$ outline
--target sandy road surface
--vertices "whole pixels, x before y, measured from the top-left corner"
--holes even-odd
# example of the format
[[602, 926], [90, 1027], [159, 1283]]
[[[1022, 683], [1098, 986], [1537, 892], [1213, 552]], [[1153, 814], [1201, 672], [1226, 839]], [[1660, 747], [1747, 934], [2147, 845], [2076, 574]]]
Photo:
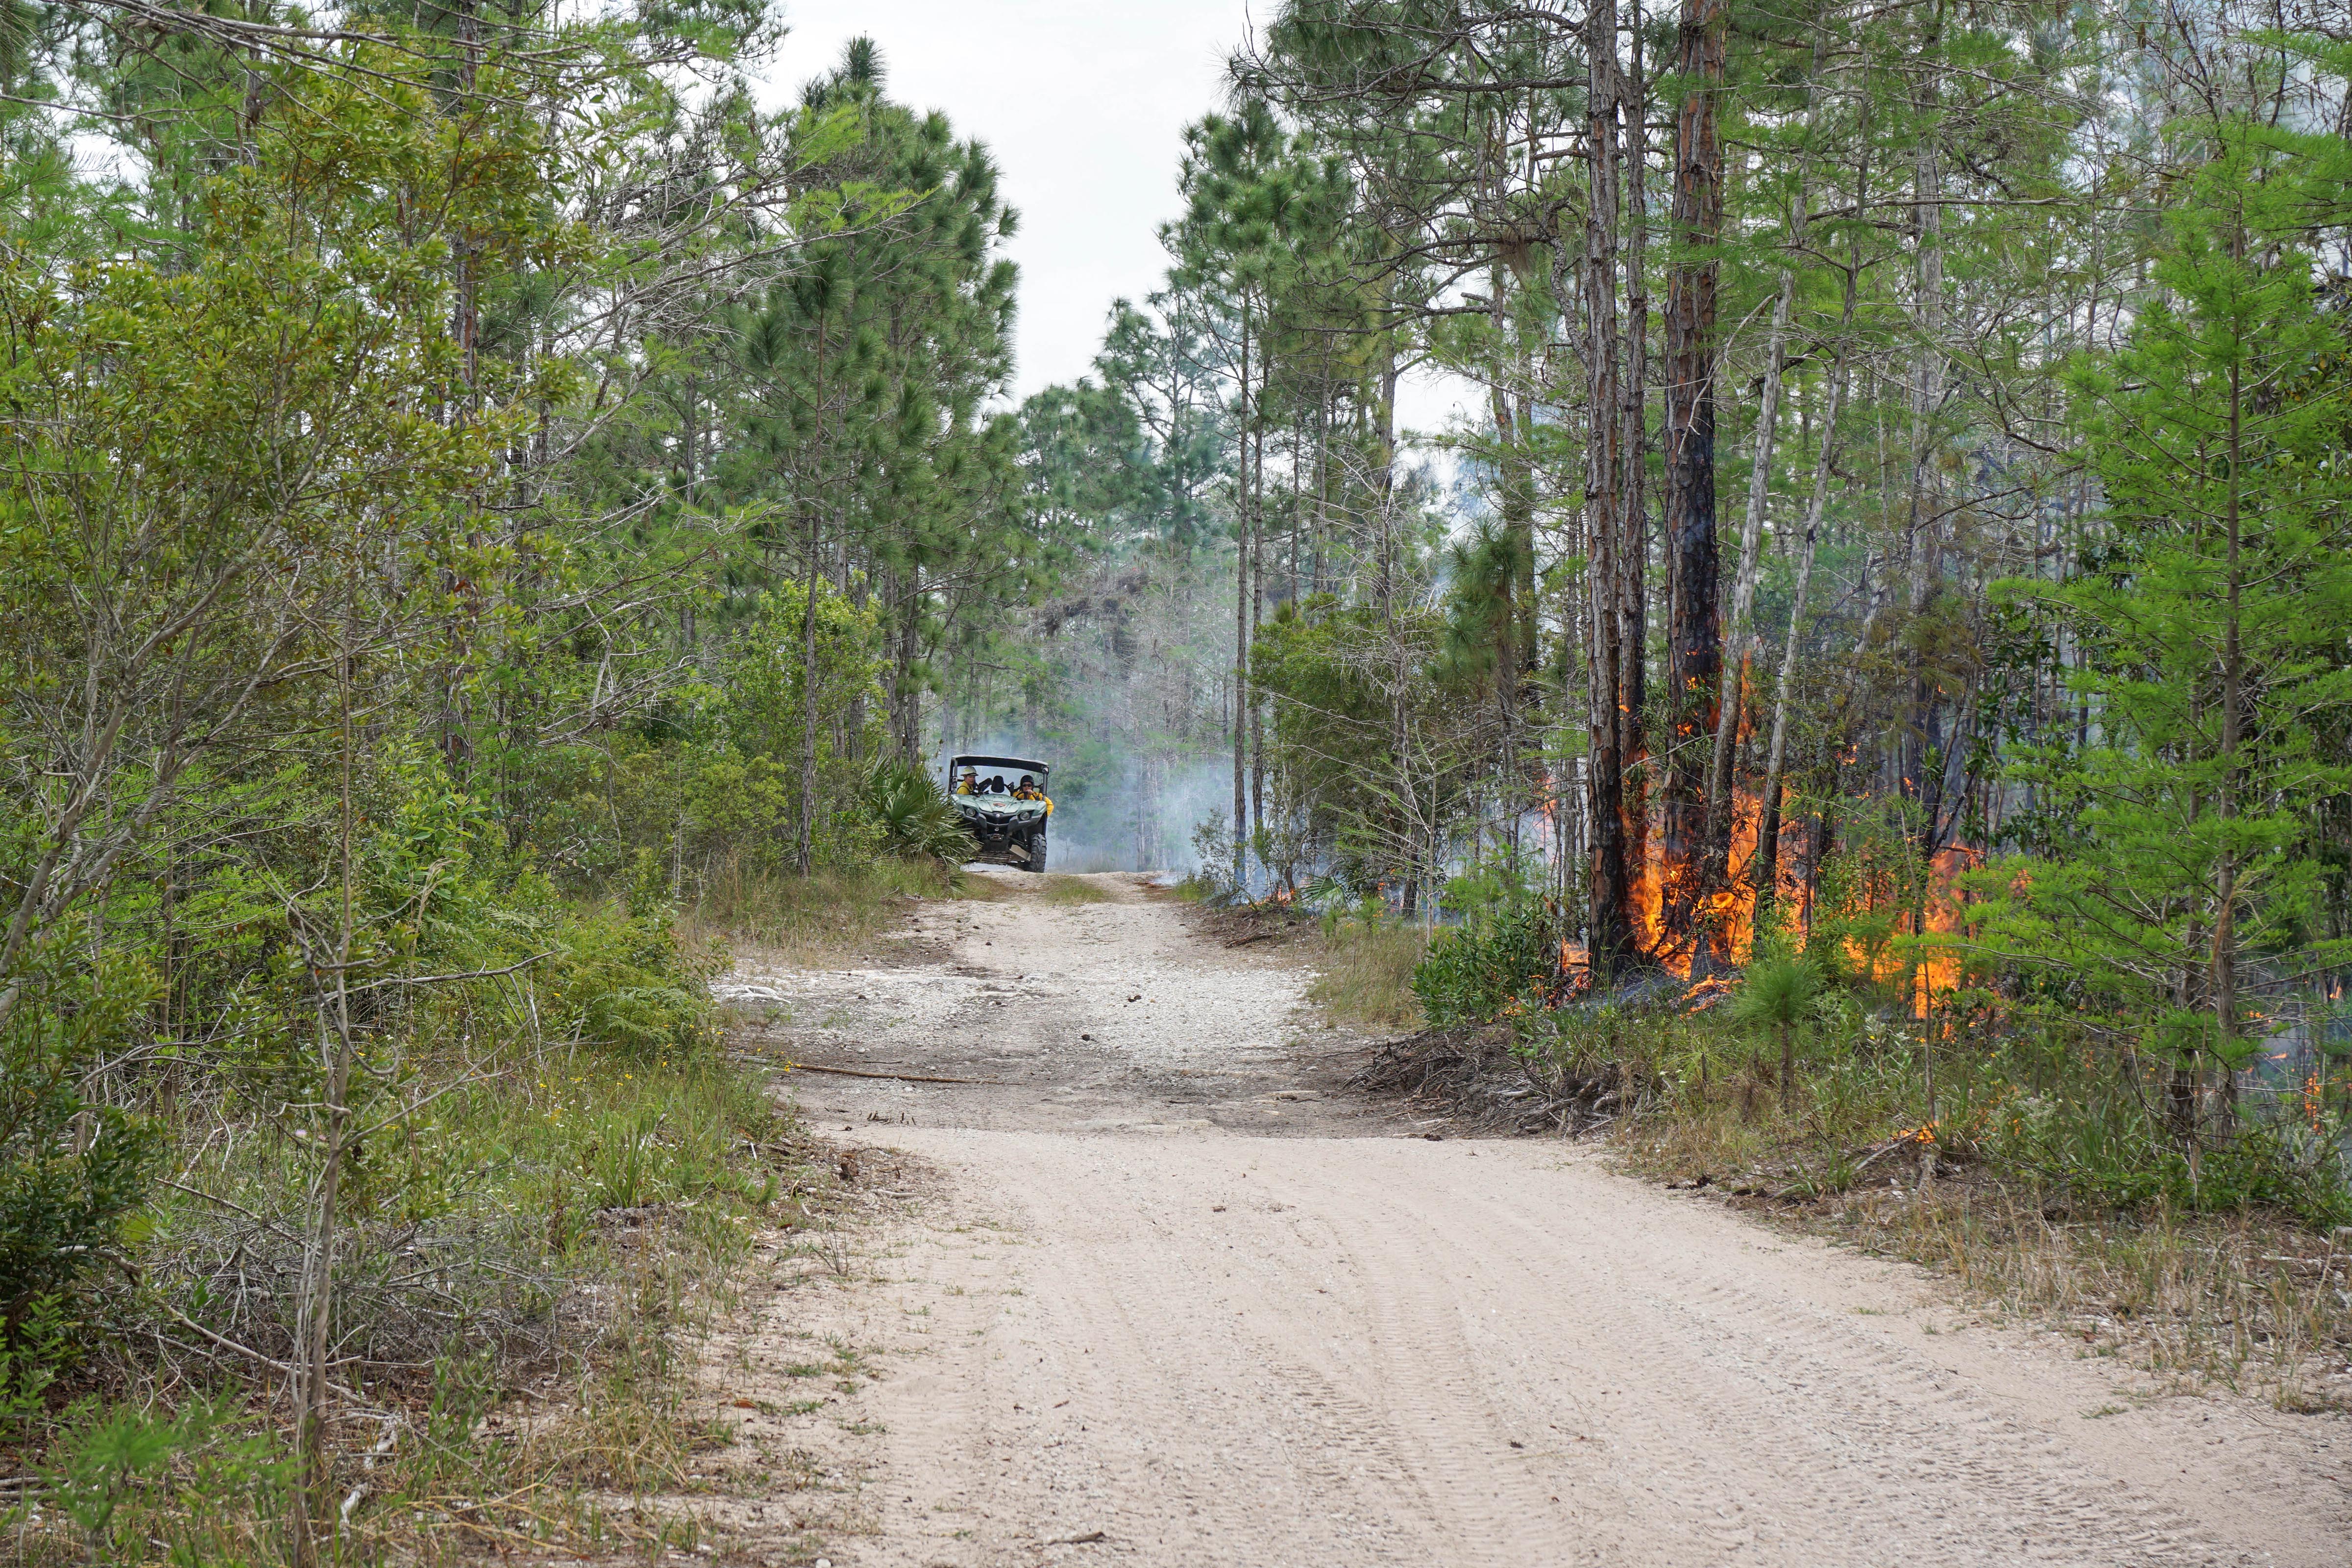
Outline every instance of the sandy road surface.
[[[1710, 1205], [1610, 1174], [1593, 1153], [1551, 1142], [1420, 1139], [1414, 1127], [1337, 1091], [1350, 1047], [1297, 1005], [1302, 976], [1263, 949], [1223, 950], [1126, 879], [1100, 878], [1114, 903], [1046, 904], [1029, 888], [1008, 902], [927, 907], [900, 962], [828, 976], [737, 973], [732, 994], [816, 1062], [1002, 1081], [953, 1086], [855, 1079], [795, 1080], [815, 1125], [867, 1149], [863, 1182], [927, 1190], [817, 1289], [783, 1292], [730, 1345], [720, 1383], [754, 1481], [721, 1509], [749, 1558], [866, 1565], [1130, 1564], [2150, 1564], [2352, 1563], [2352, 1426], [2223, 1398], [2151, 1398], [2112, 1363], [2075, 1358], [2053, 1335], [1990, 1327], [1913, 1270], [1783, 1236]], [[820, 1389], [811, 1362], [847, 1352], [854, 1370]]]

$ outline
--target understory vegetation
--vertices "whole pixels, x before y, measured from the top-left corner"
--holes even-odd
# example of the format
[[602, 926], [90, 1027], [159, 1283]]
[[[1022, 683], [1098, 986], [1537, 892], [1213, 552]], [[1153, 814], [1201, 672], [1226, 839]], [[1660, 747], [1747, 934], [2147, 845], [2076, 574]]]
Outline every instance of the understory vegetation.
[[694, 1543], [691, 1518], [624, 1505], [679, 1484], [700, 1432], [680, 1414], [679, 1376], [754, 1232], [824, 1227], [836, 1173], [772, 1097], [767, 1067], [731, 1049], [709, 984], [742, 942], [801, 962], [854, 951], [918, 899], [954, 896], [969, 841], [921, 748], [939, 647], [1016, 610], [1055, 549], [1023, 487], [1018, 419], [984, 406], [1009, 365], [1011, 225], [984, 149], [890, 101], [865, 43], [772, 112], [752, 101], [779, 25], [761, 5], [243, 14], [31, 6], [5, 18], [0, 217], [0, 1562], [466, 1562], [519, 1546], [643, 1552]]
[[1602, 999], [1560, 1000], [1541, 944], [1557, 940], [1555, 917], [1522, 906], [1448, 931], [1383, 921], [1328, 921], [1317, 995], [1334, 1020], [1372, 1029], [1433, 1026], [1382, 1047], [1363, 1081], [1494, 1128], [1602, 1135], [1631, 1169], [1680, 1189], [1705, 1189], [1857, 1245], [1933, 1266], [2022, 1320], [2061, 1326], [2094, 1348], [2190, 1384], [2215, 1380], [2300, 1410], [2352, 1407], [2352, 1186], [2346, 1179], [2341, 1127], [2310, 1087], [2294, 1101], [2250, 1103], [2231, 1132], [2185, 1140], [2166, 1114], [2169, 1064], [2105, 1052], [2099, 1031], [2068, 1010], [2026, 1013], [1981, 992], [1916, 1015], [1865, 973], [1811, 964], [1789, 937], [1773, 939], [1740, 975], [1695, 986], [1665, 973]]

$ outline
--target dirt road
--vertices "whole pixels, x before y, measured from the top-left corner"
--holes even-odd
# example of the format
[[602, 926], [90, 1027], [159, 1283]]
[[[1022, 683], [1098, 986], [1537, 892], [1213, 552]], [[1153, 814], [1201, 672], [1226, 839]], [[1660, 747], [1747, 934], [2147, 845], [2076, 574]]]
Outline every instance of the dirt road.
[[[1444, 1565], [2347, 1564], [2352, 1551], [2352, 1426], [2224, 1398], [2153, 1397], [2126, 1367], [2076, 1356], [2053, 1334], [1992, 1326], [1917, 1271], [1779, 1234], [1711, 1204], [1609, 1173], [1596, 1152], [1558, 1142], [1423, 1138], [1423, 1129], [1338, 1088], [1358, 1043], [1317, 1026], [1282, 955], [1196, 938], [1178, 909], [1111, 877], [1087, 879], [1110, 902], [1050, 902], [1032, 885], [1006, 901], [926, 907], [896, 961], [832, 975], [736, 973], [730, 994], [808, 1061], [995, 1083], [796, 1078], [813, 1124], [862, 1151], [857, 1183], [903, 1203], [862, 1247], [785, 1292], [728, 1347], [714, 1391], [739, 1432], [732, 1499], [718, 1508], [750, 1560], [851, 1564]], [[777, 1246], [778, 1271], [809, 1277], [808, 1249]]]

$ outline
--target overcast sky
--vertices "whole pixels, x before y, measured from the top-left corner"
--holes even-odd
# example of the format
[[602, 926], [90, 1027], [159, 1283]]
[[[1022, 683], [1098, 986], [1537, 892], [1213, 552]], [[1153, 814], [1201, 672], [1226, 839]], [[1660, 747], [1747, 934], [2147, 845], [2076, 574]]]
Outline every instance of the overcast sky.
[[[783, 0], [790, 34], [770, 72], [775, 103], [794, 96], [801, 83], [837, 64], [847, 39], [870, 35], [881, 49], [889, 96], [916, 109], [945, 110], [960, 137], [977, 137], [991, 147], [1003, 171], [1004, 194], [1023, 220], [1009, 250], [1022, 270], [1015, 395], [1088, 374], [1111, 301], [1123, 296], [1139, 301], [1158, 285], [1167, 263], [1156, 230], [1181, 210], [1175, 185], [1183, 126], [1225, 103], [1223, 62], [1249, 34], [1251, 0]], [[1463, 389], [1428, 382], [1402, 389], [1399, 416], [1409, 426], [1442, 426]], [[1256, 16], [1270, 15], [1275, 0], [1255, 0]]]

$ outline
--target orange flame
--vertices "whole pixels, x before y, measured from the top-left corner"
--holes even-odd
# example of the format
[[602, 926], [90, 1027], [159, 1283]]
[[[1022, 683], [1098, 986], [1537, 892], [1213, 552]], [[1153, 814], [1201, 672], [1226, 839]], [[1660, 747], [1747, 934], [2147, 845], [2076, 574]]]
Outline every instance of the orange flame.
[[[1708, 931], [1722, 931], [1733, 963], [1745, 965], [1753, 955], [1757, 896], [1751, 879], [1762, 814], [1760, 796], [1742, 790], [1735, 799], [1727, 885], [1709, 895], [1693, 925], [1702, 936], [1669, 942], [1664, 921], [1664, 862], [1662, 825], [1654, 814], [1643, 861], [1632, 869], [1632, 911], [1637, 937], [1647, 954], [1679, 978], [1689, 979], [1697, 941]], [[1881, 984], [1900, 984], [1907, 970], [1912, 973], [1912, 1005], [1917, 1016], [1926, 1016], [1938, 997], [1948, 996], [1963, 979], [1960, 956], [1949, 949], [1909, 950], [1880, 956], [1875, 977]], [[1958, 883], [1961, 875], [1981, 863], [1980, 851], [1957, 844], [1939, 852], [1931, 864], [1921, 934], [1958, 934], [1967, 929], [1966, 908]], [[1776, 867], [1776, 901], [1802, 923], [1810, 911], [1811, 892], [1801, 872], [1802, 821], [1783, 816]], [[1861, 963], [1864, 954], [1852, 950], [1852, 961]]]
[[[1735, 799], [1726, 886], [1708, 896], [1693, 924], [1697, 932], [1723, 931], [1733, 963], [1745, 964], [1752, 952], [1756, 894], [1750, 879], [1761, 816], [1761, 800], [1744, 790]], [[1645, 952], [1676, 976], [1689, 978], [1696, 944], [1690, 939], [1670, 943], [1664, 922], [1664, 858], [1662, 825], [1654, 815], [1644, 840], [1647, 850], [1640, 866], [1632, 868], [1632, 910], [1637, 937]], [[1784, 852], [1777, 864], [1787, 866], [1790, 858]]]

